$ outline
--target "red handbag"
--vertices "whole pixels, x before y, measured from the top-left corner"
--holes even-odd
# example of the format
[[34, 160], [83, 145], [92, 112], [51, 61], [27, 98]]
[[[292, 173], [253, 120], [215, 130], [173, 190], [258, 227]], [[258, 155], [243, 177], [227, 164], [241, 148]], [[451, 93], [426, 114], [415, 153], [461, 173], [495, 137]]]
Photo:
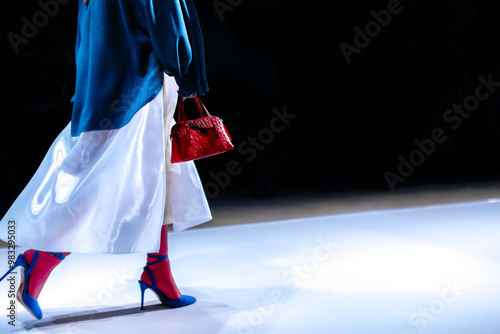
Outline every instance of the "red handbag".
[[211, 115], [197, 96], [194, 99], [197, 105], [201, 118], [187, 121], [182, 98], [180, 96], [177, 104], [178, 122], [172, 128], [170, 138], [172, 142], [172, 149], [171, 162], [175, 163], [194, 160], [222, 153], [235, 148], [231, 142], [231, 138], [223, 122], [219, 117]]

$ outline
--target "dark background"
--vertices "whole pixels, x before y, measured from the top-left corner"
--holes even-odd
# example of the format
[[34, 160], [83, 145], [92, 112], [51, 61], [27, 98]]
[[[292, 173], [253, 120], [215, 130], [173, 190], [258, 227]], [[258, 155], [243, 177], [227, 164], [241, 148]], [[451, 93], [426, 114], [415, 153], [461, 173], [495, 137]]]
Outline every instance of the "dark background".
[[[356, 26], [363, 30], [366, 24], [374, 19], [370, 12], [386, 9], [390, 1], [316, 0], [249, 0], [226, 2], [197, 0], [196, 4], [204, 33], [210, 91], [203, 99], [209, 110], [223, 118], [237, 148], [231, 152], [196, 162], [210, 198], [237, 191], [250, 192], [256, 196], [265, 198], [293, 191], [308, 193], [361, 190], [391, 191], [383, 174], [388, 171], [398, 174], [399, 156], [407, 158], [417, 148], [414, 141], [430, 138], [432, 129], [443, 128], [448, 138], [393, 190], [418, 185], [475, 181], [486, 182], [500, 178], [499, 148], [500, 138], [500, 88], [455, 130], [442, 120], [445, 111], [474, 93], [480, 75], [500, 81], [500, 2], [464, 0], [401, 0], [402, 11], [398, 14], [348, 63], [339, 46], [341, 42], [354, 44]], [[30, 21], [41, 8], [37, 1], [3, 0], [0, 6], [2, 41], [0, 120], [0, 208], [7, 209], [32, 176], [52, 142], [70, 120], [75, 76], [74, 58], [77, 0], [60, 5], [58, 10], [16, 54], [7, 37], [9, 32], [21, 34], [24, 16]], [[269, 134], [270, 125], [276, 111], [285, 109], [289, 115], [297, 115], [280, 131]], [[237, 149], [241, 144], [243, 149], [253, 147], [255, 155]], [[227, 169], [228, 161], [234, 161], [239, 168]], [[228, 10], [214, 8], [217, 3], [226, 4]], [[252, 137], [260, 138], [259, 142], [252, 144]]]

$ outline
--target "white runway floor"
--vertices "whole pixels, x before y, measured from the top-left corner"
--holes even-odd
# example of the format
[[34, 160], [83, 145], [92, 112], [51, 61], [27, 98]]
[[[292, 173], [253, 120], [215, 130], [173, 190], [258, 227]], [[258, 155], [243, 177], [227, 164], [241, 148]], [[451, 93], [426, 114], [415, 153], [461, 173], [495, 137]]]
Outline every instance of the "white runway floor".
[[[147, 306], [145, 311], [140, 310], [139, 278], [145, 261], [145, 254], [104, 256], [73, 254], [54, 271], [38, 299], [45, 316], [41, 321], [36, 320], [19, 305], [14, 328], [7, 324], [8, 284], [0, 284], [0, 333], [80, 333], [245, 334], [255, 333], [387, 334], [500, 334], [500, 200], [485, 201], [407, 209], [389, 210], [201, 229], [170, 234], [170, 255], [174, 276], [182, 292], [197, 297], [198, 302], [185, 308], [169, 309], [162, 307], [151, 290], [146, 291]], [[0, 271], [6, 271], [6, 249], [0, 250]]]

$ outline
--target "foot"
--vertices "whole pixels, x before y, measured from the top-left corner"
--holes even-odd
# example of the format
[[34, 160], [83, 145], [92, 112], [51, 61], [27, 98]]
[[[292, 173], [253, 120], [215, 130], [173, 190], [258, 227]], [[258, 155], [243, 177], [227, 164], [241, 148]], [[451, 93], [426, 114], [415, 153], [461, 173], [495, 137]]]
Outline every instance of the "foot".
[[[29, 282], [26, 293], [35, 299], [37, 299], [43, 287], [52, 271], [58, 264], [62, 262], [62, 258], [63, 258], [71, 253], [53, 253], [56, 254], [62, 254], [64, 257], [59, 257], [47, 252], [41, 251], [38, 252], [38, 256], [33, 268], [31, 269], [32, 264], [35, 254], [35, 250], [31, 249], [24, 252], [23, 254], [27, 262], [29, 275]], [[19, 286], [18, 294], [23, 292], [25, 281]]]
[[[157, 288], [165, 294], [165, 296], [171, 299], [179, 299], [182, 295], [177, 287], [177, 286], [171, 273], [169, 258], [159, 261], [158, 263], [158, 258], [154, 258], [148, 257], [148, 262], [147, 266], [152, 272], [156, 281]], [[144, 271], [141, 277], [142, 281], [150, 285], [154, 285], [153, 284], [147, 272]], [[153, 264], [148, 264], [157, 261]]]

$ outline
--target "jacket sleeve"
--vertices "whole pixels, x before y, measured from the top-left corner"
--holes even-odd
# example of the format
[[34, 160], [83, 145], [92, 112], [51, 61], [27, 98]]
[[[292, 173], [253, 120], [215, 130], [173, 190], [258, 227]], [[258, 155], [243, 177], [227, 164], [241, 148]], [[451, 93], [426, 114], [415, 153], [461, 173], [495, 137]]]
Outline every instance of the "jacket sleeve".
[[153, 49], [166, 75], [174, 76], [179, 86], [179, 95], [188, 96], [196, 92], [201, 96], [208, 91], [206, 76], [203, 38], [197, 13], [192, 0], [145, 0], [147, 23]]
[[[78, 17], [76, 29], [76, 35], [75, 48], [74, 52], [75, 62], [79, 61], [78, 60], [78, 54], [80, 47], [81, 43], [80, 16], [82, 3], [80, 3], [79, 6], [80, 6], [78, 12]], [[75, 92], [70, 101], [71, 102], [75, 102], [76, 92]]]

